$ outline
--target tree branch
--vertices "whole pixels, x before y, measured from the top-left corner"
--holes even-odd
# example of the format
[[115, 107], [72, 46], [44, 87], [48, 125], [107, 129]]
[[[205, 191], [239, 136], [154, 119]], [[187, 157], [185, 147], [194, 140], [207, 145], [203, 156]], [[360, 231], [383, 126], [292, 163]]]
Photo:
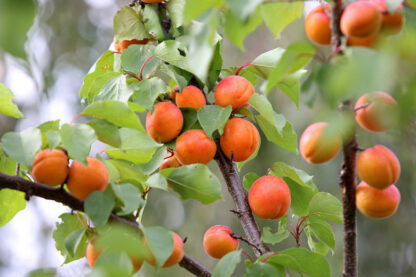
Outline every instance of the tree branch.
[[343, 36], [342, 32], [340, 28], [340, 21], [343, 10], [343, 1], [341, 0], [334, 0], [334, 6], [332, 10], [331, 25], [332, 32], [331, 43], [333, 47], [333, 52], [339, 52], [339, 48], [341, 45], [341, 37]]
[[[65, 205], [74, 210], [84, 211], [83, 202], [73, 196], [62, 188], [54, 188], [46, 186], [26, 180], [18, 176], [12, 176], [0, 173], [0, 189], [10, 189], [20, 191], [25, 193], [27, 198], [33, 196], [37, 196], [45, 199], [52, 200]], [[187, 254], [185, 254], [179, 265], [195, 275], [202, 277], [210, 277], [211, 275], [210, 271]], [[137, 222], [112, 214], [111, 213], [110, 220], [126, 224], [138, 228]]]
[[229, 191], [237, 208], [237, 214], [245, 233], [248, 241], [252, 247], [255, 254], [258, 257], [265, 253], [270, 252], [270, 249], [260, 241], [261, 234], [257, 224], [254, 219], [253, 215], [248, 203], [247, 194], [243, 187], [238, 173], [233, 162], [227, 158], [221, 150], [219, 142], [217, 139], [217, 152], [215, 158], [225, 180]]

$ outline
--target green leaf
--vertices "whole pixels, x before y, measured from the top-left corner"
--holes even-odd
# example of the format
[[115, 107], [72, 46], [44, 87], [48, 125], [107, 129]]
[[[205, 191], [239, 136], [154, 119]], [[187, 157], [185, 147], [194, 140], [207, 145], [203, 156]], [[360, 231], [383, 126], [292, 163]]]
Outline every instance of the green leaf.
[[300, 89], [300, 79], [306, 72], [306, 70], [300, 70], [292, 74], [282, 78], [277, 85], [277, 87], [281, 89], [296, 105], [297, 109], [299, 109], [299, 105]]
[[183, 127], [181, 133], [182, 133], [190, 129], [194, 129], [195, 123], [197, 123], [198, 117], [196, 110], [192, 108], [181, 108], [184, 120]]
[[53, 233], [53, 237], [55, 241], [56, 248], [61, 254], [65, 259], [65, 264], [83, 257], [85, 257], [87, 243], [86, 240], [86, 236], [84, 236], [75, 251], [75, 255], [70, 255], [65, 245], [65, 238], [76, 230], [82, 229], [84, 228], [77, 216], [78, 215], [68, 213], [64, 213], [59, 216], [61, 222], [56, 224], [56, 228]]
[[277, 2], [273, 3], [265, 3], [261, 5], [261, 9], [263, 20], [264, 18], [265, 23], [275, 37], [279, 38], [281, 32], [287, 25], [291, 23], [296, 19], [302, 17], [303, 7], [303, 2]]
[[95, 96], [94, 101], [117, 100], [123, 102], [127, 102], [130, 97], [133, 94], [133, 90], [129, 88], [127, 84], [126, 75], [119, 75], [108, 81], [101, 89], [98, 95]]
[[290, 268], [296, 271], [306, 274], [312, 277], [331, 277], [331, 272], [330, 267], [328, 263], [325, 258], [321, 255], [311, 252], [304, 248], [292, 248], [279, 252], [282, 254], [287, 255], [295, 259], [299, 266], [299, 271], [294, 268]]
[[106, 120], [100, 119], [96, 120], [93, 120], [88, 122], [87, 124], [93, 128], [99, 140], [105, 143], [115, 147], [120, 147], [121, 145], [121, 139], [118, 127], [111, 123]]
[[274, 255], [267, 260], [267, 263], [277, 266], [280, 266], [287, 267], [295, 271], [300, 271], [300, 267], [299, 263], [295, 258], [290, 255], [284, 254], [282, 252], [278, 253], [280, 254]]
[[92, 143], [96, 141], [97, 138], [95, 134], [94, 129], [89, 126], [85, 124], [75, 124], [71, 125], [67, 124], [63, 124], [60, 133], [62, 139], [62, 143], [64, 147], [68, 152], [68, 156], [72, 159], [77, 160], [85, 165], [86, 165], [86, 158], [89, 154], [91, 147]]
[[61, 143], [61, 139], [59, 131], [49, 131], [45, 133], [47, 134], [46, 135], [48, 143], [49, 149], [54, 149]]
[[212, 273], [212, 277], [231, 277], [240, 261], [241, 261], [241, 254], [242, 250], [236, 250], [238, 251], [233, 251], [228, 253], [220, 259], [218, 263], [216, 265]]
[[236, 17], [242, 22], [246, 21], [250, 15], [252, 15], [255, 10], [256, 12], [257, 6], [264, 0], [225, 0], [226, 3], [228, 8], [234, 15]]
[[[148, 76], [157, 68], [160, 63], [159, 59], [155, 57], [151, 58], [155, 50], [155, 46], [151, 44], [141, 45], [134, 44], [130, 46], [122, 52], [121, 57], [121, 66], [124, 71], [132, 73], [139, 77], [142, 75], [143, 79], [147, 79]], [[139, 73], [142, 69], [142, 74]], [[146, 65], [143, 64], [146, 62]]]
[[151, 175], [146, 182], [146, 185], [150, 187], [160, 189], [166, 191], [168, 191], [168, 188], [166, 179], [163, 175], [159, 173], [154, 173], [156, 174]]
[[145, 5], [143, 13], [143, 21], [145, 28], [149, 34], [158, 40], [163, 40], [165, 37], [164, 32], [162, 28], [161, 21], [159, 17], [159, 13], [156, 5]]
[[305, 216], [309, 214], [309, 211], [308, 206], [310, 202], [314, 195], [318, 192], [316, 188], [314, 188], [302, 186], [297, 183], [289, 178], [284, 178], [284, 179], [288, 186], [290, 190], [291, 194], [291, 211], [296, 215], [301, 216]]
[[64, 241], [65, 248], [67, 249], [68, 253], [70, 256], [74, 256], [85, 234], [85, 229], [78, 229], [74, 231], [67, 236]]
[[172, 170], [164, 170], [160, 173], [165, 176], [172, 189], [179, 193], [182, 199], [194, 199], [199, 201], [204, 204], [208, 204], [213, 202], [220, 198], [221, 198], [221, 184], [216, 176], [210, 171], [206, 165], [198, 164], [193, 164], [176, 168]]
[[[23, 210], [26, 206], [25, 194], [23, 192], [7, 189], [2, 189], [0, 192], [0, 227], [8, 223], [19, 211]], [[0, 171], [3, 171], [2, 167], [3, 159], [0, 162]]]
[[86, 276], [91, 277], [114, 276], [121, 277], [128, 277], [132, 276], [133, 267], [131, 258], [127, 254], [123, 252], [113, 251], [106, 249], [98, 256], [91, 273]]
[[316, 190], [316, 186], [313, 182], [313, 176], [309, 175], [305, 172], [287, 164], [283, 162], [277, 162], [273, 164], [272, 169], [272, 173], [277, 176], [282, 177], [286, 177], [290, 179], [300, 185], [306, 187], [310, 187]]
[[187, 51], [184, 45], [180, 42], [176, 40], [167, 40], [162, 42], [158, 45], [157, 46], [154, 51], [154, 55], [164, 61], [181, 68], [186, 68], [187, 64], [186, 59]]
[[311, 218], [308, 223], [308, 227], [312, 233], [318, 240], [323, 242], [324, 243], [330, 248], [333, 250], [335, 249], [335, 240], [334, 233], [333, 233], [331, 225], [330, 225], [326, 222], [322, 220], [313, 220], [313, 218]]
[[104, 74], [104, 73], [117, 71], [114, 67], [114, 52], [110, 50], [107, 50], [101, 55], [90, 69], [88, 73], [99, 73]]
[[147, 179], [141, 167], [140, 166], [130, 162], [122, 160], [117, 160], [111, 159], [109, 160], [108, 160], [112, 165], [116, 167], [120, 175], [120, 183], [130, 183], [136, 186], [142, 191], [143, 191], [142, 184]]
[[156, 261], [156, 268], [160, 268], [170, 256], [172, 254], [174, 247], [173, 233], [165, 228], [158, 226], [149, 227], [143, 228], [143, 232], [145, 236], [148, 245], [152, 253], [155, 257]]
[[135, 129], [144, 132], [144, 129], [139, 119], [135, 113], [124, 103], [119, 101], [113, 100], [108, 100], [106, 101], [99, 101], [92, 104], [86, 107], [82, 113], [82, 115], [90, 116], [101, 119], [104, 119], [118, 126], [123, 127]]
[[[271, 104], [267, 98], [266, 96], [256, 93], [254, 93], [250, 98], [248, 102], [257, 112], [259, 112], [262, 117], [268, 121], [268, 123], [275, 126], [277, 123], [275, 116], [275, 113]], [[278, 131], [281, 132], [281, 128], [279, 128]]]
[[275, 48], [260, 55], [256, 58], [253, 61], [250, 66], [247, 67], [247, 71], [253, 72], [254, 73], [260, 77], [264, 79], [268, 79], [268, 77], [285, 52], [285, 48]]
[[268, 243], [274, 245], [283, 241], [289, 237], [290, 233], [287, 231], [286, 230], [282, 232], [272, 233], [270, 227], [264, 227], [263, 230], [261, 237], [261, 240], [266, 243]]
[[334, 196], [328, 193], [324, 192], [318, 192], [312, 199], [309, 204], [309, 211], [314, 217], [339, 223], [342, 223], [342, 205], [340, 201]]
[[185, 16], [184, 12], [185, 10], [186, 0], [169, 0], [167, 4], [167, 9], [169, 13], [173, 25], [177, 28], [183, 25], [184, 21], [184, 16]]
[[13, 94], [4, 84], [0, 83], [0, 113], [7, 115], [5, 116], [10, 116], [16, 118], [22, 118], [23, 116], [16, 104], [15, 105], [12, 101], [13, 97]]
[[268, 263], [256, 263], [254, 264], [250, 264], [247, 268], [246, 272], [245, 277], [285, 277], [285, 273], [284, 270], [276, 268], [275, 266]]
[[105, 165], [109, 174], [109, 182], [112, 183], [118, 183], [120, 179], [120, 175], [118, 169], [108, 160], [103, 158], [101, 155], [97, 154], [96, 157], [99, 160]]
[[115, 201], [114, 196], [111, 191], [112, 190], [107, 189], [106, 191], [95, 191], [90, 194], [85, 201], [84, 206], [85, 213], [90, 217], [95, 226], [100, 227], [106, 224], [115, 205]]
[[6, 156], [5, 152], [4, 152], [2, 144], [0, 142], [0, 172], [9, 175], [14, 175], [16, 172], [16, 161], [14, 160], [10, 157]]
[[131, 184], [121, 184], [117, 185], [113, 184], [112, 187], [115, 194], [117, 198], [123, 202], [123, 204], [122, 211], [117, 213], [117, 215], [124, 216], [130, 214], [135, 211], [142, 205], [143, 205], [143, 201], [141, 197], [141, 193], [139, 189], [135, 186]]
[[207, 135], [211, 138], [214, 131], [219, 130], [220, 134], [224, 133], [223, 132], [223, 128], [229, 119], [232, 109], [231, 105], [225, 108], [215, 105], [205, 105], [197, 112], [197, 116], [200, 124]]
[[185, 23], [188, 24], [194, 19], [195, 19], [210, 8], [219, 8], [223, 4], [223, 0], [212, 0], [198, 1], [186, 0], [185, 11]]
[[159, 95], [165, 93], [167, 89], [165, 82], [159, 78], [155, 77], [148, 80], [144, 80], [140, 82], [132, 97], [132, 101], [138, 105], [144, 107], [149, 110], [153, 110], [155, 100], [156, 100]]
[[208, 89], [208, 91], [212, 91], [215, 87], [222, 70], [223, 61], [222, 57], [223, 53], [223, 45], [222, 41], [219, 41], [216, 45], [214, 52], [214, 53], [208, 72], [208, 76], [206, 84]]
[[94, 97], [99, 94], [104, 85], [108, 83], [108, 82], [116, 77], [121, 76], [122, 76], [121, 73], [117, 72], [94, 72], [89, 74], [84, 77], [83, 85], [82, 86], [79, 94], [81, 98], [87, 98], [88, 102], [91, 103], [94, 101]]
[[164, 146], [157, 149], [157, 150], [150, 161], [145, 164], [141, 165], [139, 165], [144, 173], [148, 175], [152, 173], [159, 168], [165, 157], [167, 153], [167, 148], [168, 147]]
[[12, 158], [16, 161], [22, 164], [28, 168], [31, 168], [33, 162], [36, 154], [40, 148], [42, 144], [42, 138], [40, 130], [36, 128], [29, 128], [19, 133], [15, 132], [9, 132], [3, 135], [2, 140], [3, 148], [6, 154]]
[[133, 8], [127, 6], [123, 6], [116, 14], [114, 17], [113, 24], [114, 34], [116, 38], [116, 44], [124, 40], [129, 40], [136, 39], [141, 40], [145, 38], [151, 38], [147, 31], [142, 21], [142, 18], [138, 11]]
[[250, 172], [251, 173], [247, 173], [243, 178], [243, 180], [242, 182], [243, 186], [247, 192], [248, 192], [253, 184], [259, 177], [256, 173]]

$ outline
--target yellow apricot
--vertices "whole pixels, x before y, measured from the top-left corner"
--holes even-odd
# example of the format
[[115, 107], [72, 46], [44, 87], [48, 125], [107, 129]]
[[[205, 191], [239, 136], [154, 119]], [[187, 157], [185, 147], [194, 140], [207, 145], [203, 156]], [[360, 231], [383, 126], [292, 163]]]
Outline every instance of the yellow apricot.
[[205, 233], [203, 239], [203, 246], [206, 253], [213, 258], [220, 259], [228, 253], [234, 251], [238, 249], [239, 243], [238, 239], [231, 237], [232, 231], [229, 227], [221, 225], [216, 225], [209, 228]]
[[206, 105], [206, 101], [204, 93], [197, 87], [195, 86], [187, 86], [181, 91], [183, 92], [177, 92], [175, 96], [177, 106], [181, 108], [189, 107], [198, 110], [202, 107]]
[[318, 6], [309, 12], [305, 19], [304, 26], [305, 24], [305, 31], [309, 39], [313, 42], [322, 45], [330, 45], [331, 41], [331, 20], [329, 14], [331, 14], [331, 6], [328, 4]]
[[219, 82], [215, 90], [215, 104], [224, 107], [231, 105], [233, 110], [240, 107], [245, 106], [253, 93], [254, 95], [254, 88], [252, 84], [248, 80], [243, 77], [235, 75], [233, 75], [225, 78]]
[[216, 151], [216, 145], [214, 141], [208, 137], [204, 131], [199, 129], [193, 129], [187, 131], [180, 135], [176, 142], [176, 156], [180, 163], [185, 165], [192, 164], [196, 163], [207, 164], [214, 158]]
[[341, 17], [340, 26], [342, 31], [346, 36], [351, 37], [360, 37], [358, 38], [366, 37], [377, 34], [380, 29], [382, 22], [382, 17], [376, 5], [372, 2], [364, 0], [361, 0], [350, 3], [345, 9]]
[[182, 129], [183, 125], [183, 116], [181, 111], [176, 105], [171, 102], [158, 102], [154, 107], [153, 113], [149, 111], [146, 118], [146, 130], [149, 135], [157, 142], [161, 142], [163, 143], [168, 142], [176, 138]]
[[35, 159], [32, 165], [31, 171], [31, 175], [36, 182], [50, 186], [57, 186], [63, 184], [66, 179], [68, 175], [68, 158], [65, 152], [60, 150], [55, 149], [53, 150], [45, 149], [36, 154]]

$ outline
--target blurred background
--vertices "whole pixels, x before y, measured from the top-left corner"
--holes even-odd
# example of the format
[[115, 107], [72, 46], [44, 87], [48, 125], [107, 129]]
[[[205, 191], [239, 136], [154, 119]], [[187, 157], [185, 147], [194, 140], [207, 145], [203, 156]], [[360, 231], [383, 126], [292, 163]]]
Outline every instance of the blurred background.
[[[0, 115], [0, 136], [9, 131], [25, 129], [49, 120], [61, 119], [61, 123], [67, 123], [82, 110], [78, 95], [84, 76], [95, 61], [110, 45], [113, 39], [112, 18], [120, 6], [128, 4], [126, 0], [39, 0], [35, 3], [29, 0], [0, 0], [0, 79], [15, 95], [15, 100], [26, 117], [19, 121]], [[402, 197], [399, 209], [393, 217], [382, 220], [369, 219], [358, 213], [358, 233], [359, 275], [368, 277], [377, 276], [416, 276], [416, 120], [414, 116], [416, 97], [409, 97], [410, 93], [416, 95], [416, 69], [415, 14], [410, 12], [407, 16], [407, 29], [392, 39], [397, 43], [386, 50], [395, 59], [400, 61], [393, 67], [399, 70], [390, 75], [395, 81], [388, 84], [389, 91], [400, 103], [400, 123], [394, 129], [382, 134], [367, 132], [357, 127], [357, 135], [361, 147], [369, 147], [375, 144], [384, 144], [394, 151], [401, 161], [402, 173], [397, 185]], [[59, 215], [70, 210], [57, 203], [33, 197], [25, 209], [17, 214], [11, 222], [0, 228], [0, 276], [24, 276], [39, 268], [59, 268], [64, 260], [55, 248], [52, 234]], [[162, 191], [152, 190], [149, 203], [144, 216], [144, 225], [162, 225], [177, 232], [182, 237], [189, 237], [185, 247], [188, 253], [211, 269], [217, 262], [202, 251], [202, 237], [206, 229], [215, 224], [229, 225], [235, 233], [243, 235], [243, 231], [235, 215], [228, 211], [235, 207], [224, 185], [223, 199], [209, 205], [203, 205], [193, 200], [182, 202], [174, 195]], [[255, 172], [261, 176], [275, 161], [283, 161], [311, 174], [320, 191], [330, 192], [340, 199], [341, 193], [338, 183], [341, 154], [329, 162], [322, 165], [310, 165], [299, 156], [280, 149], [262, 137], [262, 147], [257, 159], [244, 166], [241, 173]], [[299, 110], [281, 91], [273, 91], [269, 97], [276, 111], [284, 114], [294, 127], [299, 137], [308, 124], [318, 121], [329, 121], [336, 113], [337, 104], [330, 100], [331, 91], [321, 91], [315, 85], [303, 88]], [[225, 40], [224, 47], [224, 66], [239, 66], [248, 62], [261, 53], [279, 46], [286, 46], [292, 42], [306, 39], [303, 28], [303, 20], [299, 19], [283, 31], [279, 40], [275, 38], [263, 25], [245, 40], [246, 52], [241, 51]], [[328, 254], [334, 276], [341, 276], [342, 266], [342, 225], [333, 225], [337, 243], [335, 251]], [[146, 265], [136, 276], [193, 276], [178, 266], [156, 272]], [[58, 276], [82, 276], [89, 272], [84, 258], [58, 270]], [[294, 240], [290, 238], [275, 248], [277, 250], [295, 246]], [[276, 228], [278, 223], [258, 220], [261, 227], [267, 224]], [[102, 149], [103, 145], [95, 145], [92, 150], [93, 155]], [[209, 166], [219, 176], [217, 165], [213, 163]], [[10, 24], [10, 18], [18, 19], [19, 24]], [[307, 242], [304, 236], [301, 245], [307, 247]], [[249, 251], [248, 247], [241, 242], [242, 247]], [[238, 270], [234, 276], [243, 276]], [[357, 95], [349, 96], [355, 101]], [[325, 53], [331, 50], [322, 48]]]

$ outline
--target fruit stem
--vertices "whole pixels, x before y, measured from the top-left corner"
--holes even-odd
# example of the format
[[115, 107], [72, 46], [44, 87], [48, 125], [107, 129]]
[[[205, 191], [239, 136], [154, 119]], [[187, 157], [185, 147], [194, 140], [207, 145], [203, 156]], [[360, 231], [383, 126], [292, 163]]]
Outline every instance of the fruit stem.
[[249, 66], [253, 64], [250, 62], [248, 63], [247, 63], [242, 66], [238, 68], [235, 74], [235, 75], [239, 75], [240, 71], [244, 68]]

